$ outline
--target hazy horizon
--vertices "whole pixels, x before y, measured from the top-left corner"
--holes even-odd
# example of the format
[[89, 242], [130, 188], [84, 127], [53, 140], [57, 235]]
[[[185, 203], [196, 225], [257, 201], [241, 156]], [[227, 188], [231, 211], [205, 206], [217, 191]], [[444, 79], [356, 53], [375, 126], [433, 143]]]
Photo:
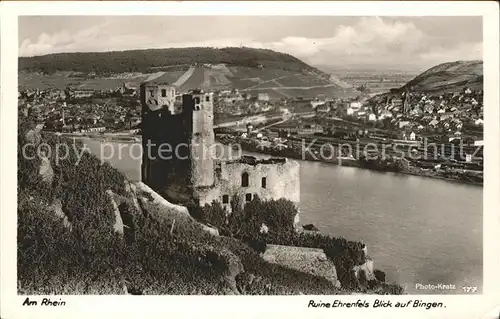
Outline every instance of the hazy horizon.
[[482, 60], [482, 17], [339, 17], [263, 16], [59, 16], [20, 16], [19, 21], [19, 56], [24, 57], [59, 53], [120, 51], [142, 49], [200, 47], [240, 47], [263, 48], [290, 54], [315, 67], [322, 69], [386, 69], [406, 71], [422, 71], [440, 63], [461, 60]]

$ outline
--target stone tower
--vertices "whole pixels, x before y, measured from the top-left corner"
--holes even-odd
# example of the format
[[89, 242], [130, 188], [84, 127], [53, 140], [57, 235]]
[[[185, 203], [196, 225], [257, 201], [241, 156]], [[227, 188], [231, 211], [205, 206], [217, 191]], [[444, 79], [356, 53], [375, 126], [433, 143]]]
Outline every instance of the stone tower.
[[147, 82], [141, 85], [143, 159], [141, 167], [142, 181], [170, 201], [178, 203], [186, 203], [194, 200], [194, 192], [196, 188], [214, 186], [214, 152], [213, 113], [213, 95], [198, 90], [181, 96], [176, 95], [174, 87], [166, 83]]
[[191, 143], [191, 157], [192, 183], [194, 187], [205, 187], [214, 185], [214, 162], [215, 158], [213, 122], [213, 93], [204, 93], [199, 91], [193, 93], [192, 98], [194, 105], [192, 130]]

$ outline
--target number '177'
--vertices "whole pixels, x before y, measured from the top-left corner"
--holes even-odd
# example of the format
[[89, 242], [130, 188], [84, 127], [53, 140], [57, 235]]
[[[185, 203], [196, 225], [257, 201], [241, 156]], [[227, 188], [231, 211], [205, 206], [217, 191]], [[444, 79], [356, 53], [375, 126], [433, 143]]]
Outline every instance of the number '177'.
[[477, 292], [477, 287], [475, 286], [465, 286], [461, 288], [464, 290], [463, 291], [467, 293], [473, 293]]

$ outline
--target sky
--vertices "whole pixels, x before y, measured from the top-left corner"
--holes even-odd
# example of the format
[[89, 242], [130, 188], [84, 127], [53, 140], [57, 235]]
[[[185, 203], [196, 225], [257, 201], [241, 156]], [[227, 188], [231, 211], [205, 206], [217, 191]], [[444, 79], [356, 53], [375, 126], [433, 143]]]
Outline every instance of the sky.
[[241, 46], [270, 49], [290, 54], [316, 67], [339, 68], [351, 67], [362, 68], [425, 69], [440, 63], [452, 61], [482, 59], [482, 17], [346, 17], [268, 16], [25, 16], [19, 18], [19, 56], [31, 56], [65, 52], [96, 52], [135, 49], [202, 46], [215, 47]]

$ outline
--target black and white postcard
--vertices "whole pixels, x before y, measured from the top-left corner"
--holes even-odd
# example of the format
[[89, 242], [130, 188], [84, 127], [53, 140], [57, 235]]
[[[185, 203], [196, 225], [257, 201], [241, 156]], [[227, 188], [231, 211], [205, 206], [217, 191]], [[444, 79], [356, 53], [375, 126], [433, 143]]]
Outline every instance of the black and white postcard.
[[499, 318], [499, 120], [498, 3], [492, 2], [87, 2], [2, 2], [1, 39], [1, 172], [2, 318], [108, 317], [163, 317], [233, 316], [333, 317]]

